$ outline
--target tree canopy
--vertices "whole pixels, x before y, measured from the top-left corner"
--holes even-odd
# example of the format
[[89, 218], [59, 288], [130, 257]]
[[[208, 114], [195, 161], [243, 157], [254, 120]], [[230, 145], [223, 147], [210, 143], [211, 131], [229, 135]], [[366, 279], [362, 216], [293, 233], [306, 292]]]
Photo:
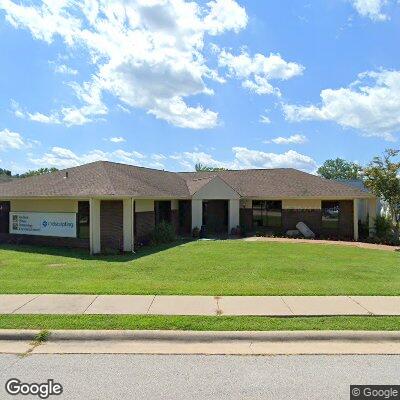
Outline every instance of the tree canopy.
[[220, 171], [227, 170], [226, 168], [218, 167], [213, 167], [207, 166], [203, 164], [199, 163], [197, 163], [196, 162], [195, 167], [196, 172], [205, 172]]
[[345, 159], [338, 158], [326, 160], [322, 166], [318, 168], [317, 173], [321, 176], [327, 179], [344, 180], [349, 180], [360, 179], [362, 170], [361, 166], [356, 163], [344, 160]]

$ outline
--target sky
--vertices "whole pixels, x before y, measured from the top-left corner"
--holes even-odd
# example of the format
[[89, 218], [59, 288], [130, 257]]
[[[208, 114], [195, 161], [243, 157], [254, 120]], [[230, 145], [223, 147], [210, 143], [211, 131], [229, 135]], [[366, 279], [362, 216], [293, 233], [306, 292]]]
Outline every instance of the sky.
[[396, 0], [280, 0], [259, 1], [231, 0], [192, 1], [176, 0], [0, 0], [0, 167], [19, 173], [42, 167], [66, 168], [98, 160], [106, 160], [175, 171], [191, 171], [198, 162], [209, 166], [235, 169], [291, 167], [312, 173], [327, 159], [339, 157], [365, 165], [387, 148], [399, 148], [400, 116], [400, 2]]

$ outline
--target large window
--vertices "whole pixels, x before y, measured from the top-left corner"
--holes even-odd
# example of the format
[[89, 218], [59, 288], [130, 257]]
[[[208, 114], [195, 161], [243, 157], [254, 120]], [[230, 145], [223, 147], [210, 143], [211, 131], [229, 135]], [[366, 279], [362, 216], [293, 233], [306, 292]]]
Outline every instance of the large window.
[[321, 205], [322, 207], [322, 228], [334, 230], [338, 229], [339, 225], [339, 215], [340, 209], [339, 202], [337, 201], [322, 201]]
[[77, 226], [77, 234], [78, 238], [83, 239], [89, 239], [90, 233], [89, 221], [90, 215], [90, 206], [88, 201], [79, 201], [78, 203]]
[[281, 227], [282, 223], [282, 201], [272, 201], [258, 200], [253, 202], [253, 227]]

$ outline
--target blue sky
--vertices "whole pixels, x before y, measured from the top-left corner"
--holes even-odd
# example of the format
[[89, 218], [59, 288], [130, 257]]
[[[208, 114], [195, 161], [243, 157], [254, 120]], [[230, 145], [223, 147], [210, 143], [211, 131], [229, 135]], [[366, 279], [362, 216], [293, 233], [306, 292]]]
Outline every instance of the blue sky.
[[68, 167], [101, 159], [172, 170], [192, 170], [196, 162], [230, 168], [259, 168], [292, 167], [312, 172], [327, 158], [341, 157], [365, 164], [386, 148], [398, 146], [400, 126], [400, 56], [398, 41], [400, 34], [400, 6], [397, 0], [276, 0], [269, 1], [219, 0], [190, 2], [181, 0], [70, 0], [24, 1], [0, 0], [0, 165], [17, 173], [41, 167]]

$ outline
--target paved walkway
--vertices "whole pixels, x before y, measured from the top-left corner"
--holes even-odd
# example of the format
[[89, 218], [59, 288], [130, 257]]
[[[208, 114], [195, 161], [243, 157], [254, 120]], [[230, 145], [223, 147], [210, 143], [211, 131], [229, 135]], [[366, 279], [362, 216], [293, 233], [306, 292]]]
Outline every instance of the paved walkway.
[[194, 315], [213, 316], [217, 315], [244, 316], [319, 316], [342, 315], [400, 315], [400, 296], [225, 296], [221, 297], [205, 296], [105, 295], [66, 295], [50, 294], [34, 295], [25, 294], [21, 295], [0, 295], [0, 314], [110, 314], [121, 315], [125, 314], [156, 315]]
[[371, 243], [348, 241], [329, 240], [309, 239], [301, 239], [303, 238], [296, 239], [292, 238], [270, 237], [256, 237], [255, 236], [242, 239], [245, 241], [278, 242], [299, 243], [337, 245], [355, 247], [369, 249], [391, 251], [400, 251], [400, 246], [394, 246], [384, 245]]

